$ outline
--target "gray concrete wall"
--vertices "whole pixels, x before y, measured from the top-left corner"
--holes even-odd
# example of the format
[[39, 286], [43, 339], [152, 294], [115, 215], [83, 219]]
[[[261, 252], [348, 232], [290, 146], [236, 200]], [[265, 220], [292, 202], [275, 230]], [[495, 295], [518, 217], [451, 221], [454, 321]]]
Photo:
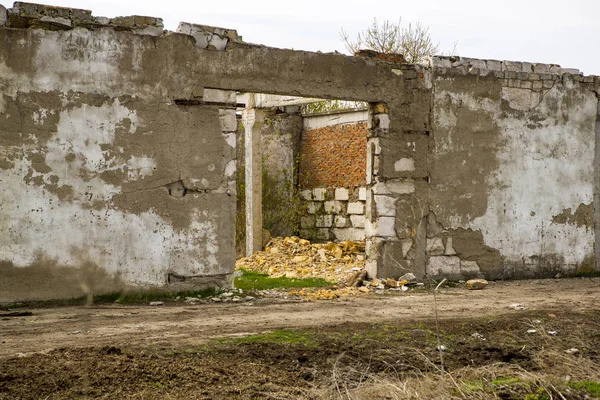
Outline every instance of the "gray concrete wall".
[[553, 276], [558, 273], [571, 274], [584, 271], [594, 266], [594, 231], [593, 216], [595, 123], [598, 107], [592, 78], [587, 80], [575, 71], [560, 70], [553, 74], [548, 66], [514, 62], [512, 71], [494, 71], [487, 65], [476, 73], [461, 73], [458, 68], [437, 67], [434, 82], [434, 124], [430, 170], [431, 182], [431, 210], [443, 231], [438, 235], [428, 235], [430, 246], [441, 238], [454, 249], [455, 256], [431, 255], [427, 268], [430, 275], [443, 272], [464, 275], [482, 274], [490, 278], [540, 276]]
[[243, 43], [236, 31], [182, 23], [178, 32], [163, 31], [161, 19], [146, 17], [100, 18], [86, 11], [18, 3], [11, 9], [0, 8], [0, 176], [4, 188], [0, 197], [0, 301], [65, 297], [116, 290], [126, 287], [193, 287], [229, 284], [234, 265], [235, 171], [235, 90], [370, 102], [365, 232], [369, 275], [391, 277], [407, 271], [454, 276], [510, 277], [580, 271], [594, 267], [594, 234], [591, 205], [594, 194], [594, 147], [598, 102], [592, 90], [600, 91], [600, 80], [554, 66], [455, 58], [435, 58], [432, 65], [402, 65], [397, 57], [350, 57], [271, 48]]
[[[208, 285], [229, 285], [234, 266], [235, 170], [235, 133], [234, 90], [362, 100], [384, 99], [399, 110], [409, 110], [413, 104], [398, 99], [413, 93], [388, 63], [368, 59], [267, 48], [243, 43], [234, 31], [182, 23], [179, 33], [163, 31], [160, 19], [146, 17], [100, 18], [86, 11], [18, 3], [10, 10], [1, 9], [0, 28], [0, 178], [5, 188], [0, 197], [0, 302], [65, 297], [119, 290], [125, 287], [198, 287]], [[413, 117], [406, 117], [401, 124], [413, 124]]]
[[[394, 138], [386, 131], [371, 139], [368, 163], [371, 181], [367, 201], [367, 210], [372, 212], [367, 228], [369, 264], [378, 276], [395, 276], [410, 270], [422, 276], [442, 276], [459, 279], [479, 276], [492, 279], [568, 275], [598, 270], [594, 247], [595, 239], [593, 205], [597, 161], [594, 150], [598, 109], [597, 95], [600, 84], [598, 77], [585, 77], [576, 70], [550, 65], [457, 58], [439, 57], [433, 59], [431, 73], [432, 105], [430, 130]], [[390, 119], [393, 112], [380, 108], [373, 111], [373, 124]]]

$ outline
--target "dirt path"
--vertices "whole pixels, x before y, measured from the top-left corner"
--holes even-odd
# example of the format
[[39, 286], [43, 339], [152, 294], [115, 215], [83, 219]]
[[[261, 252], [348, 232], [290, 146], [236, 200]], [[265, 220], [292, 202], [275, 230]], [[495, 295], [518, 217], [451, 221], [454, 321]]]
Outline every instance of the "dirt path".
[[[411, 291], [403, 294], [379, 296], [372, 295], [340, 301], [300, 302], [261, 300], [240, 304], [183, 305], [179, 304], [156, 307], [144, 306], [122, 306], [70, 307], [47, 309], [32, 309], [33, 316], [0, 319], [0, 358], [37, 352], [44, 352], [57, 348], [111, 345], [120, 346], [168, 343], [199, 343], [215, 337], [243, 335], [277, 329], [330, 326], [348, 322], [373, 322], [410, 320], [433, 317], [433, 296], [427, 292]], [[512, 303], [520, 303], [528, 310], [543, 309], [547, 310], [578, 311], [589, 309], [600, 310], [600, 278], [583, 279], [541, 280], [492, 283], [483, 291], [468, 291], [463, 288], [442, 289], [438, 298], [438, 310], [441, 318], [472, 317], [520, 312], [509, 308]]]

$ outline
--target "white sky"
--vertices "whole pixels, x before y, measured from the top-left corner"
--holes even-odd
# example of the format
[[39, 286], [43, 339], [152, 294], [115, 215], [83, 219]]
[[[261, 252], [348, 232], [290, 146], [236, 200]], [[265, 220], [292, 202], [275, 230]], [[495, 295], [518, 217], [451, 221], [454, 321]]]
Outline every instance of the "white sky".
[[[390, 0], [368, 1], [363, 0], [327, 1], [304, 0], [299, 2], [266, 0], [245, 1], [231, 0], [216, 1], [190, 0], [31, 0], [35, 2], [71, 7], [91, 9], [95, 16], [145, 15], [163, 18], [166, 29], [175, 30], [180, 21], [237, 29], [245, 41], [276, 47], [328, 52], [335, 50], [346, 53], [338, 33], [342, 27], [353, 35], [370, 24], [375, 16], [379, 21], [387, 19], [395, 21], [401, 16], [404, 22], [419, 21], [429, 27], [434, 41], [439, 42], [442, 51], [450, 51], [454, 42], [458, 41], [458, 55], [477, 58], [553, 63], [570, 68], [578, 68], [586, 74], [600, 75], [600, 0], [452, 0], [430, 0], [410, 1]], [[8, 8], [11, 4], [4, 0], [0, 0]]]

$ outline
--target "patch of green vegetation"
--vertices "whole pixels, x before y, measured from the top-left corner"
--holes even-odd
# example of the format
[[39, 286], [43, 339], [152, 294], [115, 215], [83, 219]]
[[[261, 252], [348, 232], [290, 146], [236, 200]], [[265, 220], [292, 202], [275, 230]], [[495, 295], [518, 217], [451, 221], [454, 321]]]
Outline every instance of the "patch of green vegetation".
[[299, 344], [309, 348], [316, 348], [317, 344], [314, 339], [314, 334], [310, 331], [282, 330], [276, 330], [271, 332], [243, 337], [235, 338], [223, 338], [217, 339], [218, 342], [227, 343], [264, 343], [287, 344]]
[[525, 395], [524, 400], [550, 400], [550, 398], [545, 389], [541, 387], [537, 389], [536, 393], [532, 393]]
[[482, 381], [474, 380], [464, 380], [460, 382], [461, 384], [461, 391], [466, 394], [481, 392], [485, 390], [485, 386], [483, 382]]
[[101, 294], [90, 296], [82, 296], [74, 298], [66, 299], [43, 300], [37, 301], [28, 301], [10, 304], [8, 308], [48, 308], [70, 306], [79, 306], [91, 304], [100, 304], [117, 303], [125, 305], [143, 304], [147, 304], [152, 301], [174, 301], [178, 298], [193, 297], [200, 297], [202, 298], [211, 297], [220, 292], [214, 289], [208, 289], [197, 291], [175, 291], [155, 290], [124, 291]]
[[267, 274], [258, 273], [241, 269], [243, 274], [240, 276], [235, 278], [235, 287], [244, 291], [255, 290], [261, 290], [277, 288], [295, 288], [318, 287], [324, 287], [333, 285], [333, 283], [321, 278], [292, 278], [284, 277], [272, 278]]
[[517, 377], [499, 377], [495, 379], [491, 381], [491, 384], [496, 386], [511, 385], [522, 382], [522, 379], [521, 379]]
[[573, 382], [568, 382], [568, 386], [572, 388], [584, 391], [591, 395], [596, 397], [600, 397], [600, 383], [593, 381], [577, 381]]

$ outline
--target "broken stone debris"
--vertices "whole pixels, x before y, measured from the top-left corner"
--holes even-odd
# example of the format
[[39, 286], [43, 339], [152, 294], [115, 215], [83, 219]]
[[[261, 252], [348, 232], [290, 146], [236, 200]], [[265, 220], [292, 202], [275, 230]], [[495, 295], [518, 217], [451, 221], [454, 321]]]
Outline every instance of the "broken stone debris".
[[151, 306], [160, 306], [164, 305], [164, 302], [162, 301], [153, 301], [148, 304]]
[[254, 253], [251, 257], [241, 258], [236, 264], [236, 268], [266, 274], [272, 277], [305, 278], [322, 278], [335, 284], [330, 288], [322, 289], [314, 289], [308, 288], [290, 291], [283, 294], [279, 291], [260, 291], [259, 294], [266, 297], [288, 298], [290, 296], [297, 296], [307, 300], [323, 300], [342, 299], [352, 296], [373, 292], [383, 294], [386, 289], [390, 290], [407, 291], [409, 285], [417, 285], [417, 280], [414, 274], [410, 273], [406, 274], [399, 280], [390, 279], [380, 280], [366, 280], [365, 259], [364, 255], [365, 245], [364, 241], [354, 241], [348, 240], [343, 242], [313, 243], [307, 240], [296, 237], [272, 238], [263, 251]]
[[286, 237], [284, 238], [272, 238], [263, 251], [255, 252], [252, 256], [239, 259], [236, 264], [236, 269], [244, 269], [250, 271], [267, 274], [272, 277], [305, 278], [321, 278], [339, 284], [348, 284], [355, 277], [356, 273], [362, 271], [365, 265], [364, 259], [359, 259], [358, 255], [364, 255], [365, 246], [364, 242], [347, 241], [340, 243], [331, 242], [324, 244], [312, 243], [307, 240], [296, 237]]
[[488, 284], [488, 281], [483, 279], [472, 279], [467, 281], [465, 285], [468, 290], [481, 290], [485, 288]]

